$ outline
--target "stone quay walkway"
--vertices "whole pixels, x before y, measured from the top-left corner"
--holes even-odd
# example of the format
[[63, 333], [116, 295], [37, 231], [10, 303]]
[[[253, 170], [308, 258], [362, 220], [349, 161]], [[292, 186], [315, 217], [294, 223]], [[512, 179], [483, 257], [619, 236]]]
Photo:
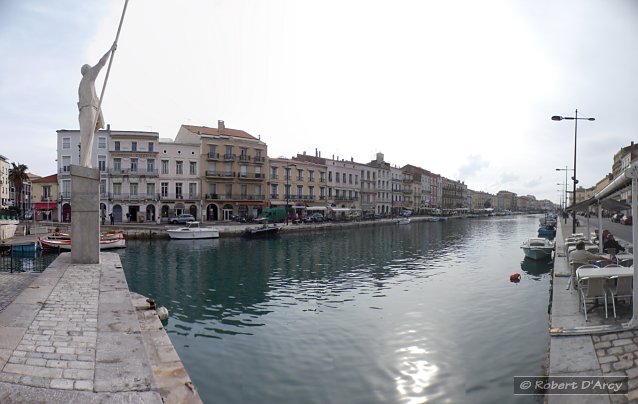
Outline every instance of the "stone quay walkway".
[[[638, 403], [638, 330], [624, 330], [626, 331], [600, 333], [595, 331], [585, 335], [550, 335], [549, 376], [628, 376], [628, 394], [624, 395], [609, 394], [603, 395], [547, 395], [546, 402], [550, 404], [567, 403]], [[618, 326], [631, 318], [631, 305], [617, 305], [618, 318], [614, 320], [609, 303], [609, 318], [605, 318], [603, 305], [588, 312], [588, 321], [585, 322], [584, 315], [579, 309], [578, 291], [572, 287], [567, 289], [570, 273], [568, 261], [564, 251], [564, 239], [572, 233], [572, 222], [570, 218], [567, 224], [559, 222], [557, 232], [554, 265], [552, 297], [551, 329], [578, 329], [583, 327], [610, 326]], [[587, 226], [582, 222], [575, 232], [587, 234]], [[630, 244], [624, 240], [617, 240], [626, 246]], [[595, 231], [592, 226], [588, 231]]]
[[[154, 310], [150, 310], [143, 296], [130, 293], [118, 254], [100, 253], [101, 263], [88, 265], [72, 264], [69, 252], [61, 255], [42, 273], [35, 277], [31, 283], [0, 312], [0, 403], [92, 403], [127, 402], [150, 403], [182, 402], [202, 403]], [[17, 279], [24, 274], [4, 274]], [[3, 275], [1, 282], [7, 282]]]

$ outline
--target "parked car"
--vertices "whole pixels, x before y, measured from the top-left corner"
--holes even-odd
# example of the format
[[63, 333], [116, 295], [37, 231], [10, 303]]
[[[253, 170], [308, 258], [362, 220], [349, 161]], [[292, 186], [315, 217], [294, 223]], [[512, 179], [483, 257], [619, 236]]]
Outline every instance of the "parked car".
[[169, 219], [169, 223], [174, 224], [184, 224], [188, 222], [195, 221], [195, 219], [193, 215], [189, 214], [180, 214]]
[[316, 212], [317, 213], [313, 213], [307, 216], [303, 219], [305, 223], [309, 223], [322, 222], [325, 220], [323, 214]]
[[632, 216], [626, 215], [624, 215], [620, 221], [621, 224], [626, 225], [631, 225], [632, 223]]

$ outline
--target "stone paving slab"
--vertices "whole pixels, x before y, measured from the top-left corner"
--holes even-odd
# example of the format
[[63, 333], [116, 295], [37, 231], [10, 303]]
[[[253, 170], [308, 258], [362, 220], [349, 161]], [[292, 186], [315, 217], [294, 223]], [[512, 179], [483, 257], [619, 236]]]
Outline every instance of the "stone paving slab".
[[137, 295], [132, 299], [118, 254], [101, 253], [101, 264], [85, 265], [71, 264], [70, 253], [61, 255], [39, 276], [26, 286], [0, 314], [0, 403], [28, 402], [65, 403], [71, 402], [86, 403], [110, 402], [119, 403], [171, 403], [175, 402], [201, 403], [199, 396], [154, 311], [150, 310], [144, 297]]
[[8, 273], [0, 272], [0, 311], [4, 310], [8, 305], [12, 303], [15, 298], [37, 278], [41, 274], [34, 272], [28, 272]]

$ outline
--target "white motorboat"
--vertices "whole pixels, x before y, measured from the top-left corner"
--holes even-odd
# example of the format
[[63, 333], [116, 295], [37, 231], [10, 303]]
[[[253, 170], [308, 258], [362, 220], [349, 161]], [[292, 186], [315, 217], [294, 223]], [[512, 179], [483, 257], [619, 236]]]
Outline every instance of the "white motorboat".
[[554, 243], [548, 239], [542, 238], [530, 238], [526, 241], [525, 241], [521, 247], [523, 249], [525, 256], [531, 259], [538, 260], [543, 259], [547, 259], [551, 258], [554, 247]]
[[410, 224], [411, 220], [409, 217], [402, 217], [397, 220], [397, 224]]
[[199, 222], [193, 221], [186, 223], [186, 227], [182, 227], [174, 229], [167, 230], [167, 232], [172, 239], [198, 239], [219, 238], [219, 233], [218, 229], [211, 227], [201, 227]]

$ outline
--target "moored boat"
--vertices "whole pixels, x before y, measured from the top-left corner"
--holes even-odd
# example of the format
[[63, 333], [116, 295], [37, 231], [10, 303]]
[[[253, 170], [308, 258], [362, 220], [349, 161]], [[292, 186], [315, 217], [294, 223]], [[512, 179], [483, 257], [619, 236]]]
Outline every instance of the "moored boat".
[[200, 227], [200, 223], [195, 221], [187, 222], [186, 227], [182, 227], [173, 229], [166, 230], [171, 239], [200, 239], [219, 238], [219, 233], [218, 229], [210, 227]]
[[242, 232], [241, 236], [248, 239], [257, 238], [262, 238], [277, 237], [280, 227], [274, 225], [270, 226], [270, 225], [265, 224], [259, 227], [248, 227]]
[[397, 224], [401, 224], [401, 225], [405, 224], [409, 224], [411, 221], [409, 217], [402, 217], [397, 220]]
[[[43, 250], [55, 250], [70, 251], [72, 248], [72, 244], [71, 239], [64, 239], [44, 237], [42, 238], [38, 238], [38, 242], [40, 246]], [[125, 238], [121, 236], [113, 238], [100, 238], [99, 245], [101, 250], [107, 249], [124, 248], [126, 247]]]
[[531, 259], [538, 260], [551, 258], [552, 252], [554, 249], [554, 243], [546, 238], [530, 238], [525, 241], [521, 247], [523, 249], [525, 256]]

